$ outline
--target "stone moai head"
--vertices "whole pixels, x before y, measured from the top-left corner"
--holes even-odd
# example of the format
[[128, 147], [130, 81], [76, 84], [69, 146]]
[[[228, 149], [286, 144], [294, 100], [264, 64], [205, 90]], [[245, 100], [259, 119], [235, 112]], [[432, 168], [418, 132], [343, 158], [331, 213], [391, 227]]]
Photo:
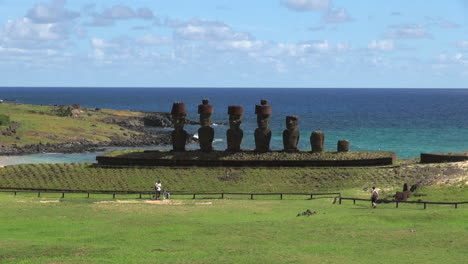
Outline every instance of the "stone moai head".
[[214, 110], [213, 106], [209, 104], [209, 100], [207, 99], [203, 99], [202, 102], [202, 104], [198, 105], [198, 113], [200, 116], [200, 125], [203, 126], [210, 126], [211, 124], [211, 117], [214, 111]]
[[184, 103], [180, 102], [174, 102], [172, 108], [171, 113], [174, 123], [175, 130], [176, 129], [183, 129], [185, 122], [187, 113], [186, 108]]
[[259, 128], [263, 128], [264, 129], [268, 128], [269, 123], [270, 119], [270, 116], [272, 112], [272, 107], [269, 105], [267, 100], [262, 99], [260, 105], [256, 105], [255, 109], [255, 113], [257, 116], [257, 123]]
[[234, 105], [230, 106], [228, 106], [229, 124], [231, 129], [239, 129], [242, 122], [242, 116], [244, 112], [244, 110], [242, 106]]
[[298, 127], [299, 119], [297, 116], [287, 116], [286, 119], [286, 128], [290, 130], [293, 130], [297, 128]]

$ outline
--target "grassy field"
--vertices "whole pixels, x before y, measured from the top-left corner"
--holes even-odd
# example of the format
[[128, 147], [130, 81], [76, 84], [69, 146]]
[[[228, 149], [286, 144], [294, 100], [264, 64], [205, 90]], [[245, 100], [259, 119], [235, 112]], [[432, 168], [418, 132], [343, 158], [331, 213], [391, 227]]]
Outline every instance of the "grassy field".
[[9, 166], [0, 169], [0, 187], [48, 188], [55, 189], [100, 190], [134, 190], [139, 191], [152, 190], [155, 180], [162, 180], [163, 187], [170, 191], [209, 192], [325, 192], [351, 189], [361, 190], [364, 196], [368, 197], [367, 190], [374, 185], [382, 190], [382, 195], [393, 195], [396, 189], [401, 189], [404, 183], [412, 184], [421, 183], [426, 186], [437, 185], [449, 185], [466, 191], [468, 178], [468, 163], [429, 164], [416, 164], [388, 167], [342, 168], [192, 168], [173, 168], [157, 167], [153, 168], [135, 167], [124, 168], [106, 167], [101, 167], [91, 164], [42, 164]]
[[[173, 200], [167, 203], [153, 203], [149, 201], [128, 199], [117, 200], [72, 198], [59, 199], [52, 197], [39, 199], [27, 194], [16, 196], [0, 194], [0, 263], [6, 264], [29, 263], [57, 263], [66, 264], [89, 263], [290, 263], [465, 263], [467, 256], [466, 247], [468, 243], [468, 206], [462, 206], [458, 209], [438, 205], [424, 210], [420, 206], [407, 204], [395, 209], [393, 205], [379, 205], [377, 209], [371, 209], [367, 203], [352, 205], [351, 201], [341, 205], [333, 204], [331, 198], [311, 200], [199, 200]], [[296, 216], [307, 209], [318, 212], [311, 216]]]
[[[143, 115], [137, 112], [103, 109], [97, 112], [86, 108], [78, 117], [63, 117], [56, 114], [57, 107], [20, 104], [1, 103], [0, 106], [0, 113], [10, 117], [10, 123], [15, 122], [19, 126], [14, 134], [10, 135], [4, 135], [0, 133], [0, 141], [2, 145], [7, 146], [15, 145], [20, 146], [42, 143], [66, 143], [79, 140], [86, 140], [93, 143], [108, 142], [113, 138], [124, 138], [136, 133], [136, 132], [114, 125], [101, 122], [106, 118], [114, 118]], [[7, 127], [0, 127], [0, 132], [5, 131]]]

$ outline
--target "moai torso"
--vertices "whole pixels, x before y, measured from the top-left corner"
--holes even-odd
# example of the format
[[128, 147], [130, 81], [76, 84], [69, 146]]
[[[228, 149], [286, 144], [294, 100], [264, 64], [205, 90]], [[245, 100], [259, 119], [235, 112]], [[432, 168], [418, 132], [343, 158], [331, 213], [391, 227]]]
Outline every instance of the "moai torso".
[[188, 133], [183, 129], [185, 124], [186, 116], [186, 112], [185, 105], [182, 103], [175, 103], [174, 102], [173, 107], [171, 112], [175, 128], [173, 132], [172, 130], [171, 136], [173, 148], [173, 151], [185, 151], [185, 148], [186, 142], [188, 138]]
[[213, 150], [212, 144], [214, 139], [214, 130], [211, 126], [211, 116], [213, 112], [213, 107], [209, 104], [207, 99], [203, 99], [202, 104], [198, 108], [198, 112], [200, 115], [200, 124], [201, 126], [198, 131], [200, 150], [205, 152], [209, 152]]
[[258, 127], [255, 131], [254, 135], [255, 139], [256, 152], [270, 152], [271, 131], [268, 126], [269, 124], [271, 112], [271, 106], [267, 105], [267, 100], [261, 100], [261, 105], [256, 105], [255, 113], [257, 114], [257, 123]]
[[319, 131], [315, 131], [313, 132], [312, 133], [310, 139], [311, 144], [312, 152], [323, 152], [324, 150], [324, 146], [325, 136], [323, 132]]
[[241, 151], [241, 145], [243, 137], [243, 131], [240, 127], [242, 121], [243, 107], [239, 106], [229, 106], [228, 109], [229, 118], [229, 122], [230, 128], [226, 131], [227, 141], [227, 151], [233, 152], [237, 152]]
[[287, 116], [286, 119], [286, 125], [287, 129], [283, 131], [283, 141], [284, 151], [289, 152], [297, 152], [299, 151], [297, 147], [299, 142], [300, 134], [299, 130], [297, 129], [298, 123], [298, 118], [295, 116]]
[[173, 148], [174, 151], [185, 151], [185, 149], [186, 141], [188, 137], [188, 133], [184, 130], [175, 130], [171, 133]]

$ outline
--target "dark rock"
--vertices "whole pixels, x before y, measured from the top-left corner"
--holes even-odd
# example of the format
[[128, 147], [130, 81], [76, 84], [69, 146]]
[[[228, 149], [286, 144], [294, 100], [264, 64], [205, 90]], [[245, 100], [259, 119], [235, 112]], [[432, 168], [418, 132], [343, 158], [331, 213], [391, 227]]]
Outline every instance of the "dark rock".
[[410, 190], [411, 192], [415, 192], [420, 186], [420, 184], [415, 184], [411, 186]]
[[307, 210], [301, 213], [297, 214], [297, 217], [302, 216], [310, 216], [314, 214], [318, 214], [317, 213], [316, 211], [312, 211], [308, 209]]

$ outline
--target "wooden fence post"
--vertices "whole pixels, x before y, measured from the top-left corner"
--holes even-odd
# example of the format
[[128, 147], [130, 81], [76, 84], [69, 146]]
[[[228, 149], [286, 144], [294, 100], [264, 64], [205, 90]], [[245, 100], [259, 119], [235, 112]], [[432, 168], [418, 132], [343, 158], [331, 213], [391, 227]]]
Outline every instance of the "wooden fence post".
[[115, 199], [115, 195], [117, 194], [113, 193], [113, 199]]
[[224, 199], [224, 193], [221, 194], [221, 199]]
[[15, 192], [14, 190], [14, 196], [18, 195], [17, 194], [16, 190]]
[[426, 203], [424, 203], [424, 209], [426, 209]]
[[459, 208], [458, 207], [458, 203], [455, 203], [455, 209]]
[[88, 191], [87, 195], [87, 198], [90, 198], [90, 193]]
[[142, 195], [143, 194], [139, 193], [139, 199], [142, 199]]
[[343, 198], [339, 197], [339, 202], [340, 206], [342, 203], [342, 199]]
[[251, 200], [253, 200], [253, 194], [251, 194]]
[[313, 194], [311, 194], [310, 197], [311, 201], [313, 198]]
[[356, 200], [354, 198], [353, 200], [353, 204], [356, 204]]
[[281, 192], [280, 197], [281, 201], [283, 198], [283, 194]]
[[38, 192], [38, 197], [40, 197], [40, 192]]
[[65, 193], [63, 191], [62, 193], [62, 197], [60, 198], [64, 198], [65, 197]]
[[196, 195], [197, 194], [193, 194], [193, 199], [195, 199]]
[[396, 204], [396, 208], [398, 208], [399, 202], [397, 200]]

